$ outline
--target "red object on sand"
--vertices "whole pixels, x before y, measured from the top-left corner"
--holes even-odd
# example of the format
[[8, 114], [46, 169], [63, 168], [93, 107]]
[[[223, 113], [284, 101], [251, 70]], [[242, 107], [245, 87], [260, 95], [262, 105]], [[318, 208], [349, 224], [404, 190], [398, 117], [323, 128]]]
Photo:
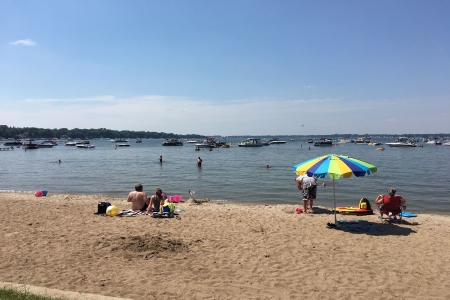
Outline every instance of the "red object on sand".
[[295, 212], [296, 214], [300, 214], [303, 213], [303, 210], [299, 208], [296, 208]]
[[40, 190], [39, 190], [35, 192], [35, 196], [38, 197], [42, 197], [43, 195], [42, 191]]

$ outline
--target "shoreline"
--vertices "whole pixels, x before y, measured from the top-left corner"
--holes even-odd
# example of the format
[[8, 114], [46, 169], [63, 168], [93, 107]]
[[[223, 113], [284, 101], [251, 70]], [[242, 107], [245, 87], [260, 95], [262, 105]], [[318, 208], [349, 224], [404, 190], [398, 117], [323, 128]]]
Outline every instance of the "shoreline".
[[404, 218], [404, 224], [380, 225], [377, 215], [361, 216], [338, 215], [338, 220], [362, 219], [373, 225], [374, 231], [353, 232], [326, 228], [326, 223], [334, 221], [333, 213], [327, 208], [317, 207], [315, 214], [295, 214], [293, 210], [301, 205], [253, 205], [246, 203], [207, 203], [192, 205], [186, 202], [175, 205], [186, 210], [179, 213], [180, 219], [157, 219], [146, 216], [124, 217], [96, 216], [97, 202], [106, 201], [118, 206], [119, 210], [130, 208], [125, 198], [115, 198], [97, 195], [52, 194], [46, 197], [36, 198], [33, 194], [17, 193], [0, 193], [0, 202], [4, 215], [0, 223], [3, 229], [0, 239], [2, 255], [0, 281], [74, 292], [134, 299], [162, 298], [209, 299], [263, 298], [288, 299], [303, 297], [310, 299], [325, 299], [350, 298], [355, 299], [450, 298], [450, 289], [445, 289], [450, 278], [450, 265], [441, 262], [450, 261], [450, 254], [443, 250], [450, 246], [450, 216], [422, 214], [415, 218]]
[[[230, 204], [243, 205], [256, 206], [263, 205], [267, 206], [288, 205], [302, 208], [302, 203], [300, 199], [301, 194], [298, 195], [298, 200], [288, 201], [273, 200], [261, 201], [232, 200], [226, 199], [210, 199], [211, 203], [220, 204]], [[124, 195], [101, 193], [67, 193], [51, 192], [48, 197], [55, 196], [63, 197], [68, 196], [77, 198], [78, 197], [84, 198], [85, 197], [105, 198], [112, 199], [124, 199], [125, 203], [128, 193]], [[420, 210], [414, 209], [413, 205], [408, 205], [407, 201], [407, 211], [413, 213], [423, 215], [450, 216], [450, 210]], [[32, 195], [34, 196], [35, 191], [24, 191], [4, 190], [0, 190], [0, 194], [13, 194]], [[332, 201], [330, 205], [324, 206], [322, 205], [314, 206], [323, 209], [333, 210]], [[369, 200], [375, 212], [375, 199], [369, 199]], [[356, 200], [352, 206], [357, 206], [358, 204]], [[186, 202], [186, 200], [184, 200], [178, 204], [182, 204]], [[344, 206], [337, 203], [337, 207]], [[147, 195], [152, 196], [149, 192]]]

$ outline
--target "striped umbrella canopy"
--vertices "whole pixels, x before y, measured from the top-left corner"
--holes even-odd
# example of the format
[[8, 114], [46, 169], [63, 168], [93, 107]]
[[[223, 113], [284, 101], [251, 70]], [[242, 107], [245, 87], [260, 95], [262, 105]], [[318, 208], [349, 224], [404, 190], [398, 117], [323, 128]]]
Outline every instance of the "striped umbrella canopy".
[[311, 177], [312, 176], [319, 178], [325, 178], [327, 175], [333, 179], [334, 207], [335, 225], [336, 223], [336, 207], [335, 188], [334, 179], [337, 179], [341, 177], [350, 178], [353, 174], [358, 177], [361, 177], [377, 171], [377, 167], [364, 161], [344, 155], [330, 154], [308, 160], [294, 166], [293, 168], [297, 175], [302, 175], [306, 174]]

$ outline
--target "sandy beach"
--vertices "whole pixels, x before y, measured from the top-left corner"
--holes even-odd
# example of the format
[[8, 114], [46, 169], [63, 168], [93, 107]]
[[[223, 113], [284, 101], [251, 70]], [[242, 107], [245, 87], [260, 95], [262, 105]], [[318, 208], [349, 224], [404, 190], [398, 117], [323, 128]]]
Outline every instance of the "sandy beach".
[[112, 217], [95, 215], [98, 201], [107, 201], [124, 210], [131, 206], [122, 198], [114, 198], [98, 195], [53, 195], [37, 198], [32, 194], [18, 193], [0, 193], [0, 202], [3, 213], [0, 223], [1, 227], [0, 276], [1, 285], [20, 284], [41, 287], [46, 294], [71, 299], [99, 299], [104, 296], [134, 299], [402, 299], [450, 299], [450, 216], [419, 214], [416, 218], [404, 219], [403, 224], [380, 224], [377, 216], [338, 216], [338, 220], [366, 220], [369, 227], [358, 231], [330, 229], [325, 225], [334, 220], [331, 209], [317, 207], [314, 214], [295, 214], [293, 210], [301, 205], [243, 205], [223, 203], [181, 203], [176, 206], [185, 210], [179, 213], [180, 219], [156, 219], [148, 216]]

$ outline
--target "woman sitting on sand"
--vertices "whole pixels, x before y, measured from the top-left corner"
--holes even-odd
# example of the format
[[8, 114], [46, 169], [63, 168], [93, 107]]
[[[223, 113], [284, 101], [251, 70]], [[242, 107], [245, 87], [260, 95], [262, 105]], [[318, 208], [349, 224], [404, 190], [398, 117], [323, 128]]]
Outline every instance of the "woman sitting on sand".
[[163, 206], [165, 201], [167, 198], [167, 197], [162, 191], [160, 188], [156, 188], [156, 190], [155, 195], [151, 196], [149, 200], [150, 201], [146, 213], [147, 215], [153, 208], [153, 211], [159, 212], [161, 207]]

